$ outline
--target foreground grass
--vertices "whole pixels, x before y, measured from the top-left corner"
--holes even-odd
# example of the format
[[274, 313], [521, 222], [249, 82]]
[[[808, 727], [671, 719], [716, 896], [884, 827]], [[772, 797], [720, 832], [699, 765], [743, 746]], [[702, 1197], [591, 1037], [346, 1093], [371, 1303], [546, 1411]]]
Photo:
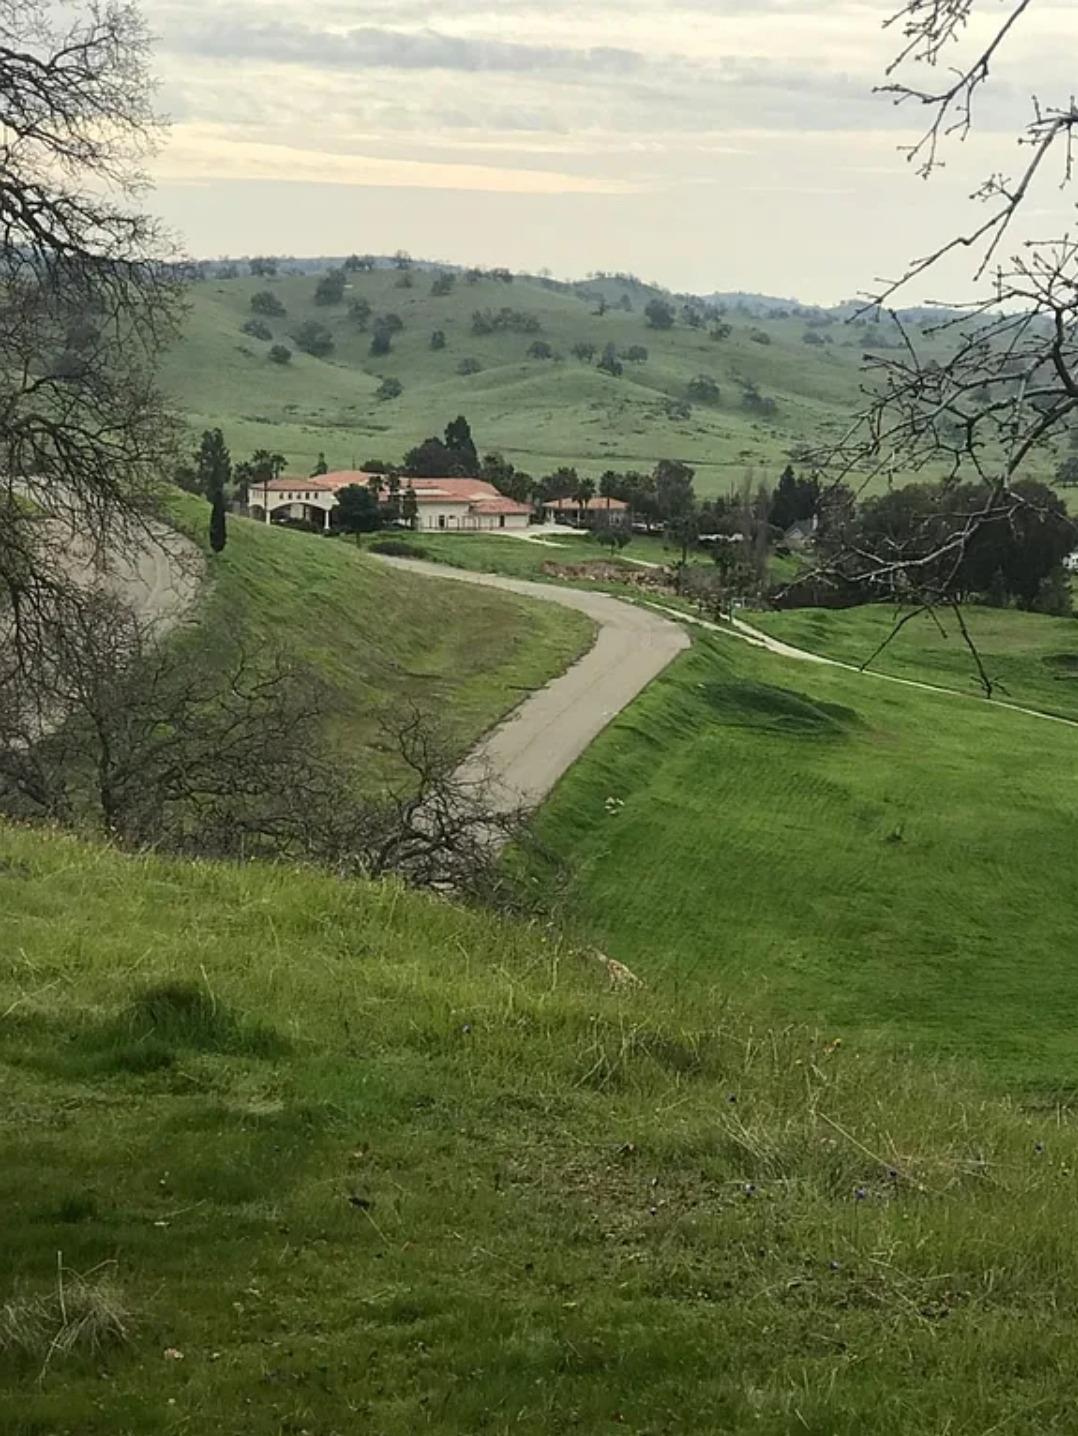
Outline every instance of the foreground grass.
[[873, 681], [863, 675], [775, 658], [728, 639], [703, 638], [609, 728], [563, 781], [540, 815], [540, 832], [573, 872], [573, 898], [580, 921], [628, 962], [690, 991], [714, 986], [767, 1007], [776, 1017], [798, 1013], [846, 1035], [962, 1055], [1001, 1085], [1025, 1084], [1042, 1092], [1078, 1087], [1078, 1038], [1070, 1015], [1078, 1004], [1078, 975], [1072, 957], [1078, 862], [1072, 837], [1078, 812], [1074, 781], [1077, 735], [1072, 729], [998, 709]]
[[[1078, 719], [1078, 619], [1048, 617], [1016, 610], [968, 606], [962, 613], [999, 699]], [[755, 625], [782, 640], [841, 661], [861, 665], [888, 639], [905, 612], [877, 604], [845, 610], [806, 609], [750, 616]], [[938, 623], [923, 614], [908, 620], [871, 664], [873, 670], [978, 695], [982, 693], [976, 666], [952, 618], [943, 612]]]
[[[209, 559], [209, 581], [200, 620], [208, 636], [242, 637], [252, 649], [275, 643], [314, 667], [330, 685], [335, 705], [333, 739], [354, 754], [358, 749], [379, 765], [380, 721], [409, 702], [437, 715], [460, 746], [468, 746], [531, 691], [560, 673], [592, 643], [593, 627], [583, 615], [503, 594], [393, 571], [348, 543], [233, 519], [225, 552]], [[205, 506], [183, 502], [178, 507], [187, 526], [202, 521]]]
[[[647, 989], [611, 990], [600, 967], [537, 933], [405, 893], [290, 871], [129, 859], [61, 837], [0, 830], [0, 1072], [6, 1097], [0, 1129], [0, 1432], [115, 1436], [167, 1432], [591, 1432], [911, 1433], [1069, 1431], [1078, 1390], [1073, 1358], [1078, 1253], [1070, 1238], [1078, 1144], [1068, 1119], [1022, 1112], [964, 1091], [958, 1076], [748, 1021], [707, 985], [684, 992], [660, 972]], [[58, 1272], [73, 1308], [60, 1317]]]

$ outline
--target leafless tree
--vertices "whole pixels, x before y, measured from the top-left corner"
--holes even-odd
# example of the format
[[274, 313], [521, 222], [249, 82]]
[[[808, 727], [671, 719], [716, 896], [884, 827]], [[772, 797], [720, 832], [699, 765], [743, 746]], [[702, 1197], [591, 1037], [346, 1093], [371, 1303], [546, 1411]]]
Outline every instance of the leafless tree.
[[[946, 239], [868, 296], [866, 311], [893, 326], [894, 347], [866, 357], [865, 407], [843, 435], [815, 457], [846, 517], [831, 527], [831, 544], [821, 572], [919, 606], [953, 605], [959, 598], [960, 575], [970, 547], [985, 528], [1047, 517], [1037, 499], [1017, 489], [1030, 459], [1078, 410], [1078, 245], [1068, 236], [1018, 241], [1017, 218], [1030, 196], [1047, 184], [1069, 185], [1078, 112], [1072, 98], [1035, 98], [1018, 141], [1022, 161], [1013, 174], [998, 172], [987, 176], [975, 194], [985, 213], [967, 229]], [[974, 127], [976, 103], [991, 81], [992, 70], [1033, 0], [1010, 0], [1001, 7], [986, 0], [907, 0], [886, 24], [900, 39], [882, 91], [899, 105], [926, 115], [925, 131], [906, 154], [926, 182], [935, 176], [949, 147], [962, 142]], [[850, 514], [841, 496], [929, 472], [956, 488], [946, 524], [935, 515], [929, 542], [922, 533], [903, 548], [858, 547], [846, 541]], [[930, 276], [944, 258], [969, 256], [975, 298], [948, 306], [924, 332], [903, 316], [902, 307], [925, 300], [912, 287]]]
[[180, 296], [170, 243], [155, 222], [138, 211], [143, 162], [159, 134], [147, 75], [147, 35], [134, 5], [104, 1], [59, 7], [42, 0], [0, 0], [0, 611], [6, 660], [26, 661], [57, 598], [71, 597], [64, 548], [75, 529], [101, 554], [111, 552], [149, 512], [173, 435], [153, 379], [159, 350], [172, 333]]
[[525, 815], [497, 802], [495, 785], [482, 773], [460, 767], [460, 754], [427, 714], [411, 707], [383, 721], [382, 738], [397, 776], [371, 794], [344, 760], [327, 752], [324, 735], [331, 699], [315, 676], [273, 653], [254, 659], [239, 646], [210, 652], [200, 634], [174, 634], [165, 640], [114, 598], [100, 593], [60, 602], [40, 635], [47, 659], [0, 685], [0, 812], [25, 820], [50, 821], [103, 834], [124, 846], [201, 856], [307, 862], [373, 878], [396, 874], [413, 885], [491, 900], [504, 891], [506, 878], [497, 865], [504, 845], [522, 833]]

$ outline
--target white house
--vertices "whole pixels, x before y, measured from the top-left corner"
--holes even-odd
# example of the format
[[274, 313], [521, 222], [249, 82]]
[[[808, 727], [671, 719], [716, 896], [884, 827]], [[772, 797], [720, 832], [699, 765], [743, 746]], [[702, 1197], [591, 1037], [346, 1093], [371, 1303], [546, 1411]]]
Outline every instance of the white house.
[[[490, 484], [475, 478], [401, 478], [401, 494], [410, 487], [415, 494], [418, 512], [417, 528], [423, 531], [467, 532], [527, 529], [531, 515], [530, 506], [505, 497]], [[268, 522], [278, 516], [300, 519], [320, 516], [323, 528], [330, 528], [330, 516], [337, 503], [337, 492], [351, 485], [368, 486], [374, 476], [362, 471], [340, 471], [310, 478], [284, 477], [249, 486], [248, 505], [251, 516]], [[378, 475], [381, 500], [387, 499], [386, 480]]]

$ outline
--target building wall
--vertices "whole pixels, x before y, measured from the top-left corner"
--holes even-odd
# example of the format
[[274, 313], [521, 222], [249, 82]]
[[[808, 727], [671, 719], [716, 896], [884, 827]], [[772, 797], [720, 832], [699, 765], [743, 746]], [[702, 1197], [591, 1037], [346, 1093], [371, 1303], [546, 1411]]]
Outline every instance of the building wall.
[[418, 526], [421, 531], [436, 532], [472, 532], [505, 529], [525, 529], [528, 525], [528, 514], [482, 515], [470, 514], [468, 503], [425, 503], [420, 503]]

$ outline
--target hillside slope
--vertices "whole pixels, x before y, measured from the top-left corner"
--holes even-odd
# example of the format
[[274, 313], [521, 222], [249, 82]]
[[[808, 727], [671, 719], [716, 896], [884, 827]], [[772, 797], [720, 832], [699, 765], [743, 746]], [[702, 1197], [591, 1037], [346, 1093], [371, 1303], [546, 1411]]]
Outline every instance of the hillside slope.
[[[460, 412], [467, 414], [483, 452], [499, 449], [521, 468], [539, 474], [568, 463], [597, 475], [607, 468], [650, 470], [660, 456], [679, 456], [697, 467], [700, 492], [722, 491], [755, 467], [775, 478], [792, 446], [816, 442], [845, 424], [858, 403], [860, 357], [879, 331], [836, 324], [813, 332], [827, 341], [807, 346], [805, 319], [727, 315], [732, 332], [719, 343], [680, 320], [666, 332], [649, 328], [642, 310], [654, 292], [642, 286], [615, 284], [551, 287], [536, 279], [456, 281], [450, 295], [433, 295], [431, 273], [416, 270], [407, 289], [391, 269], [351, 275], [341, 303], [322, 307], [313, 301], [318, 278], [309, 275], [262, 279], [209, 279], [194, 287], [186, 335], [167, 361], [165, 382], [195, 431], [220, 425], [234, 451], [272, 448], [284, 453], [298, 472], [308, 472], [322, 450], [332, 467], [352, 467], [368, 458], [394, 459]], [[301, 322], [314, 319], [331, 330], [335, 350], [324, 360], [298, 353], [288, 367], [269, 362], [270, 343], [241, 334], [254, 293], [269, 289], [285, 307], [285, 317], [265, 319], [275, 341], [289, 346]], [[370, 327], [361, 331], [348, 312], [357, 298], [369, 302], [374, 316], [396, 313], [404, 325], [387, 356], [372, 357]], [[623, 352], [635, 345], [648, 349], [646, 363], [626, 361], [620, 380], [572, 357], [572, 347], [581, 341]], [[537, 321], [540, 331], [473, 334], [473, 314], [507, 307]], [[720, 386], [717, 403], [693, 402], [688, 417], [672, 417], [669, 405], [688, 402], [690, 381], [705, 373]], [[745, 385], [750, 383], [778, 406], [772, 417], [746, 408]], [[375, 394], [384, 376], [397, 377], [405, 387], [400, 399], [380, 401]], [[528, 358], [528, 349], [537, 339], [549, 344], [560, 360]], [[610, 291], [609, 309], [598, 315], [595, 289]], [[462, 377], [458, 366], [470, 358], [481, 371]], [[435, 329], [445, 333], [445, 349], [430, 348]]]
[[[198, 622], [208, 638], [240, 639], [254, 651], [273, 644], [309, 664], [327, 681], [334, 699], [333, 738], [354, 757], [362, 756], [376, 780], [383, 760], [380, 720], [405, 704], [415, 704], [438, 718], [457, 745], [467, 747], [512, 708], [528, 690], [540, 687], [562, 671], [591, 645], [594, 629], [584, 616], [510, 595], [438, 582], [391, 570], [349, 544], [235, 518], [229, 525], [229, 542], [223, 553], [207, 558], [207, 586]], [[184, 528], [202, 538], [206, 506], [183, 496], [175, 503]]]
[[1070, 1014], [1078, 1002], [1078, 972], [1071, 958], [1078, 862], [1071, 836], [1078, 821], [1078, 731], [994, 707], [880, 682], [872, 677], [771, 656], [726, 637], [702, 637], [588, 750], [541, 812], [538, 831], [573, 871], [576, 915], [586, 930], [629, 962], [692, 990], [721, 990], [763, 1006], [780, 1022], [795, 1013], [851, 1038], [907, 1043], [923, 1054], [958, 1053], [1007, 1089], [1022, 1085], [1042, 1093], [1078, 1089], [1078, 1041]]
[[541, 934], [404, 892], [287, 870], [130, 858], [60, 837], [0, 828], [0, 1206], [0, 1432], [125, 1436], [164, 1432], [331, 1433], [729, 1433], [846, 1435], [1066, 1431], [1078, 1396], [1073, 1305], [1078, 1259], [1070, 1237], [1078, 1140], [1070, 1126], [987, 1102], [952, 1073], [862, 1054], [740, 1017], [728, 1002], [656, 977], [646, 990], [611, 989], [600, 966]]

